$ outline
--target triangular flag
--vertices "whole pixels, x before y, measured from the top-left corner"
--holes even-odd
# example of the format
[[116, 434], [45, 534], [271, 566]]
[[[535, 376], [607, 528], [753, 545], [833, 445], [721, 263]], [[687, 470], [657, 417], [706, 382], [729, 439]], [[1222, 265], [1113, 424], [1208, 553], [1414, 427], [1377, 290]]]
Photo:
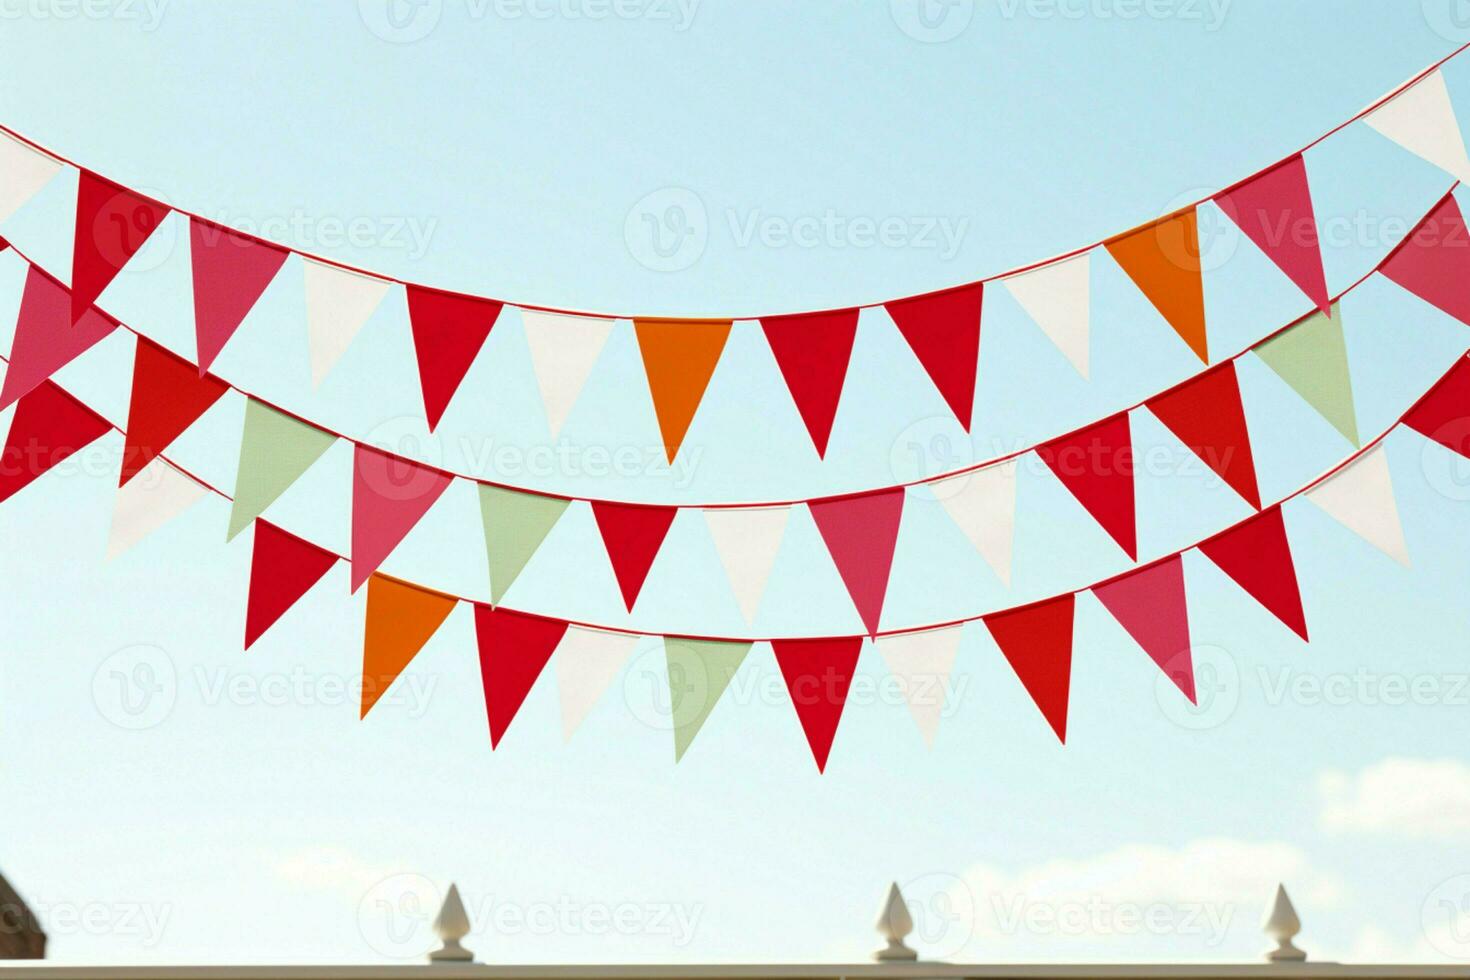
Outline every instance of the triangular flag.
[[255, 524], [247, 605], [244, 644], [246, 650], [307, 592], [337, 562], [337, 556], [260, 519]]
[[862, 621], [870, 634], [877, 632], [890, 575], [906, 492], [900, 488], [867, 494], [813, 501], [807, 505]]
[[782, 506], [763, 508], [705, 508], [704, 513], [710, 533], [742, 614], [747, 623], [753, 622], [783, 538], [790, 508]]
[[1093, 587], [1093, 593], [1128, 633], [1191, 702], [1196, 704], [1196, 690], [1192, 661], [1182, 559], [1176, 555]]
[[1123, 412], [1038, 447], [1037, 454], [1079, 502], [1133, 560], [1137, 558], [1134, 471], [1135, 465], [1128, 412]]
[[877, 637], [876, 646], [891, 674], [896, 678], [903, 696], [927, 746], [932, 748], [946, 704], [946, 692], [963, 633], [963, 626], [955, 625], [938, 629]]
[[487, 715], [493, 751], [569, 627], [565, 621], [530, 615], [476, 603], [475, 608], [475, 625]]
[[234, 497], [228, 522], [227, 540], [231, 539], [263, 512], [335, 443], [336, 436], [306, 423], [253, 398], [247, 398]]
[[1470, 182], [1470, 160], [1443, 75], [1436, 69], [1364, 117], [1363, 121], [1384, 136], [1445, 171], [1462, 182]]
[[1040, 603], [985, 616], [983, 620], [1015, 673], [1061, 742], [1065, 743], [1068, 709], [1073, 639], [1075, 594], [1067, 594]]
[[1303, 156], [1298, 154], [1214, 197], [1215, 203], [1286, 276], [1305, 293], [1324, 314], [1331, 303], [1326, 284], [1317, 225]]
[[729, 334], [732, 322], [728, 320], [681, 320], [638, 318], [633, 322], [668, 461], [673, 462], [708, 386]]
[[824, 458], [843, 387], [855, 338], [859, 311], [855, 309], [762, 318], [761, 326], [784, 379], [820, 457]]
[[416, 353], [428, 428], [433, 431], [491, 331], [502, 309], [502, 304], [497, 301], [410, 285], [406, 291], [411, 330]]
[[1003, 282], [1016, 301], [1066, 357], [1083, 378], [1089, 377], [1090, 355], [1090, 252], [1084, 253], [1006, 278]]
[[1014, 531], [1017, 470], [1018, 460], [1012, 459], [930, 484], [932, 494], [1003, 583], [1009, 588]]
[[1196, 210], [1191, 208], [1141, 227], [1105, 243], [1108, 252], [1175, 331], [1204, 363], [1209, 362]]
[[25, 204], [60, 171], [62, 165], [59, 160], [6, 134], [0, 134], [0, 222], [7, 220]]
[[118, 323], [95, 309], [90, 310], [73, 326], [71, 315], [70, 293], [60, 283], [35, 266], [29, 266], [19, 308], [8, 366], [0, 392], [0, 410], [10, 405], [116, 329]]
[[364, 718], [453, 610], [456, 603], [454, 598], [374, 573], [368, 583], [363, 652], [363, 678], [360, 717]]
[[487, 552], [491, 585], [492, 604], [498, 604], [539, 547], [570, 503], [569, 499], [522, 492], [480, 483], [478, 487], [483, 530]]
[[1306, 492], [1305, 497], [1329, 515], [1405, 567], [1411, 564], [1399, 516], [1387, 455], [1383, 444], [1378, 444], [1322, 483]]
[[984, 283], [975, 283], [937, 293], [889, 302], [884, 307], [966, 432], [970, 431], [978, 366]]
[[1146, 402], [1147, 408], [1210, 468], [1257, 510], [1261, 507], [1251, 447], [1234, 362], [1226, 361], [1177, 387]]
[[51, 468], [113, 429], [112, 425], [52, 382], [47, 380], [17, 401], [0, 459], [0, 503], [8, 499]]
[[152, 461], [137, 478], [119, 489], [116, 496], [105, 556], [110, 560], [132, 547], [152, 532], [184, 512], [208, 492], [203, 486], [159, 457]]
[[222, 350], [284, 263], [289, 253], [278, 246], [193, 217], [189, 222], [196, 339], [199, 370], [202, 375]]
[[1397, 247], [1379, 268], [1382, 274], [1426, 302], [1465, 323], [1470, 324], [1470, 236], [1456, 198], [1449, 193]]
[[170, 209], [161, 203], [134, 193], [83, 168], [79, 176], [72, 273], [72, 321], [79, 321], [117, 274], [167, 216]]
[[313, 385], [319, 385], [351, 344], [360, 330], [376, 310], [391, 286], [390, 282], [307, 258], [304, 263], [305, 299], [311, 369]]
[[612, 319], [563, 314], [522, 309], [522, 319], [532, 364], [546, 413], [551, 437], [556, 440], [615, 325]]
[[667, 636], [664, 641], [670, 690], [671, 724], [673, 729], [675, 762], [680, 761], [742, 663], [752, 644], [748, 642], [726, 642]]
[[1253, 348], [1255, 354], [1355, 446], [1360, 445], [1348, 359], [1339, 304], [1334, 303], [1328, 314], [1317, 312], [1284, 332]]
[[646, 578], [677, 512], [675, 507], [592, 501], [591, 507], [627, 608], [631, 612]]
[[820, 772], [824, 770], [858, 662], [863, 642], [862, 636], [826, 639], [772, 640], [772, 647], [794, 707]]
[[352, 502], [352, 521], [351, 590], [355, 592], [381, 564], [445, 490], [453, 478], [449, 474], [358, 444], [355, 448]]
[[1461, 455], [1470, 458], [1470, 427], [1466, 426], [1465, 419], [1470, 416], [1470, 359], [1461, 356], [1446, 373], [1403, 417], [1404, 424]]
[[569, 740], [627, 662], [639, 640], [636, 635], [572, 626], [567, 631], [554, 656], [553, 665], [559, 693], [563, 738]]
[[1297, 578], [1280, 507], [1276, 506], [1225, 532], [1200, 544], [1198, 548], [1258, 602], [1306, 641], [1308, 635]]
[[119, 487], [130, 480], [189, 427], [230, 389], [226, 383], [211, 375], [201, 375], [194, 365], [141, 336], [137, 337], [124, 456], [121, 467]]

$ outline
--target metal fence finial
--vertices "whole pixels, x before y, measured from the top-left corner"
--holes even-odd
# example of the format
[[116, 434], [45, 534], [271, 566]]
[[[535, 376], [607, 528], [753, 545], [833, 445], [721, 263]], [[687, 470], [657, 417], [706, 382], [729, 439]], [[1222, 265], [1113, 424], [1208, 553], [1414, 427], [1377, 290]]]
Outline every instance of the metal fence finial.
[[876, 926], [879, 933], [886, 941], [886, 946], [874, 952], [874, 959], [880, 962], [893, 961], [912, 961], [917, 959], [917, 953], [902, 941], [914, 928], [913, 920], [897, 884], [892, 883]]
[[469, 962], [473, 960], [473, 953], [461, 945], [461, 940], [470, 932], [470, 925], [466, 911], [456, 885], [451, 883], [434, 924], [435, 931], [442, 943], [441, 948], [430, 953], [430, 962]]
[[1307, 954], [1293, 944], [1292, 939], [1301, 931], [1301, 922], [1283, 885], [1279, 883], [1273, 903], [1263, 927], [1264, 932], [1278, 945], [1266, 953], [1266, 960], [1273, 962], [1301, 962], [1307, 960]]

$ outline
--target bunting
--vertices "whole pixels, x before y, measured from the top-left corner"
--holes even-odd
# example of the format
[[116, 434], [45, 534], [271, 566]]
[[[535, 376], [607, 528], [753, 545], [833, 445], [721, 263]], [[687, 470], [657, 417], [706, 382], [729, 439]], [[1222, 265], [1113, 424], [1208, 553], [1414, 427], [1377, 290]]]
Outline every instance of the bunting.
[[1128, 413], [1124, 412], [1036, 448], [1037, 454], [1062, 483], [1132, 560], [1137, 559], [1134, 472], [1135, 466]]
[[1192, 703], [1197, 703], [1182, 562], [1178, 554], [1093, 587], [1092, 592], [1124, 629], [1164, 673]]
[[547, 418], [551, 438], [555, 440], [578, 398], [613, 329], [614, 321], [610, 319], [528, 310], [522, 310], [523, 325], [533, 368]]
[[1356, 447], [1361, 445], [1357, 427], [1355, 406], [1339, 303], [1333, 303], [1328, 313], [1317, 312], [1296, 325], [1256, 346], [1253, 351], [1276, 374]]
[[407, 289], [407, 302], [428, 427], [433, 431], [490, 333], [501, 312], [502, 304], [496, 301], [411, 285]]
[[0, 459], [0, 502], [5, 501], [46, 472], [111, 430], [113, 426], [52, 382], [47, 380], [20, 398], [16, 404]]
[[794, 707], [820, 772], [824, 770], [849, 691], [863, 643], [862, 636], [827, 639], [773, 640], [771, 644]]
[[189, 222], [198, 370], [203, 375], [233, 335], [286, 260], [288, 252], [278, 246], [193, 218]]
[[354, 593], [383, 562], [452, 482], [448, 474], [389, 455], [359, 443], [355, 448], [352, 499], [352, 528], [351, 589]]
[[1303, 155], [1297, 154], [1214, 198], [1215, 203], [1324, 314], [1330, 306], [1314, 210]]
[[591, 506], [627, 609], [630, 613], [677, 512], [675, 507], [592, 501]]
[[730, 320], [688, 320], [637, 318], [634, 324], [651, 396], [669, 464], [675, 459], [704, 395], [725, 345], [731, 328]]
[[8, 407], [115, 330], [119, 324], [94, 308], [89, 310], [73, 326], [69, 291], [57, 281], [36, 267], [28, 266], [16, 323], [9, 364], [0, 391], [0, 409]]
[[983, 621], [1015, 673], [1060, 741], [1065, 743], [1067, 722], [1072, 654], [1075, 596], [1070, 593], [1051, 600], [983, 617]]
[[209, 493], [203, 486], [161, 458], [156, 458], [133, 480], [119, 488], [116, 496], [106, 549], [106, 559], [111, 560], [131, 548], [151, 533], [181, 514]]
[[129, 481], [222, 397], [230, 389], [227, 384], [214, 376], [198, 373], [195, 366], [139, 335], [137, 339], [127, 427], [125, 453], [121, 467], [119, 487]]
[[1382, 274], [1426, 302], [1465, 323], [1470, 324], [1470, 238], [1460, 207], [1454, 195], [1450, 194], [1409, 234], [1380, 266]]
[[79, 177], [72, 271], [72, 322], [78, 322], [133, 255], [138, 251], [169, 213], [167, 206], [115, 184], [83, 168]]
[[1018, 459], [1007, 461], [942, 480], [930, 485], [934, 497], [1007, 588], [1011, 585], [1011, 565], [1014, 534]]
[[337, 440], [333, 434], [309, 425], [253, 398], [247, 398], [234, 497], [231, 508], [226, 539], [231, 540], [282, 495]]
[[1143, 226], [1104, 243], [1108, 252], [1156, 309], [1203, 363], [1209, 363], [1196, 209], [1191, 208]]
[[568, 629], [567, 622], [492, 607], [476, 603], [474, 617], [487, 716], [493, 750], [499, 743], [529, 692]]
[[1386, 449], [1380, 443], [1317, 486], [1307, 491], [1305, 497], [1324, 512], [1405, 567], [1409, 567], [1410, 560], [1399, 516]]
[[824, 458], [842, 391], [855, 339], [859, 310], [854, 309], [763, 318], [761, 326], [783, 377], [816, 448], [819, 458]]
[[722, 565], [729, 580], [739, 608], [747, 624], [753, 622], [782, 541], [790, 511], [789, 506], [762, 508], [704, 508], [704, 516]]
[[813, 501], [807, 505], [863, 623], [870, 634], [877, 633], [887, 588], [906, 494], [901, 488], [868, 494]]
[[1090, 252], [1083, 253], [1008, 277], [1002, 281], [1015, 300], [1062, 353], [1084, 379], [1089, 377], [1090, 363]]
[[977, 376], [984, 282], [912, 298], [888, 302], [884, 307], [967, 434], [971, 425]]
[[312, 381], [318, 387], [343, 355], [386, 295], [392, 283], [320, 261], [308, 259], [304, 263], [305, 302]]
[[1264, 511], [1246, 522], [1200, 544], [1198, 548], [1243, 589], [1305, 641], [1308, 635], [1296, 574], [1281, 510], [1278, 506]]
[[680, 761], [735, 675], [752, 645], [748, 642], [730, 642], [695, 639], [669, 636], [664, 639], [668, 678], [670, 687], [671, 725], [673, 730], [675, 763]]
[[337, 556], [262, 520], [255, 521], [243, 647], [247, 650], [326, 574], [337, 561]]
[[636, 635], [575, 626], [570, 626], [553, 656], [553, 667], [559, 693], [563, 740], [568, 742], [629, 659], [639, 640]]
[[963, 633], [963, 626], [955, 625], [937, 629], [877, 637], [875, 645], [890, 673], [897, 681], [908, 708], [928, 747], [932, 749], [946, 706], [946, 694]]
[[360, 717], [364, 718], [443, 623], [457, 603], [453, 598], [378, 574], [372, 574], [368, 582], [363, 654], [363, 675]]
[[1430, 439], [1463, 456], [1470, 458], [1470, 359], [1461, 358], [1432, 389], [1413, 406], [1404, 418], [1403, 423]]
[[1462, 182], [1470, 182], [1470, 160], [1443, 75], [1436, 69], [1367, 114], [1362, 121], [1382, 135], [1443, 170]]
[[1146, 402], [1147, 408], [1185, 445], [1255, 509], [1261, 508], [1252, 453], [1234, 362], [1226, 361], [1183, 384]]
[[5, 134], [0, 133], [0, 222], [7, 220], [41, 190], [61, 170], [62, 164], [55, 158]]
[[571, 502], [563, 498], [524, 493], [480, 483], [478, 491], [483, 530], [489, 566], [492, 604], [497, 606], [507, 592]]

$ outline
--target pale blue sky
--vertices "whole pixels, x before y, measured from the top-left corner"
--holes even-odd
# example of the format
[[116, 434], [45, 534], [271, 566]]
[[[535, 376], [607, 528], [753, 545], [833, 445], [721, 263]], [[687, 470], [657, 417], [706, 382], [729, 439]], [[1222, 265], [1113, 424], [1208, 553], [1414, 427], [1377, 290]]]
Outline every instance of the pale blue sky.
[[[116, 438], [1, 507], [0, 866], [49, 919], [55, 958], [76, 961], [376, 961], [420, 954], [427, 934], [412, 885], [458, 880], [477, 923], [470, 945], [492, 961], [844, 960], [865, 958], [885, 883], [907, 883], [929, 953], [955, 959], [1250, 959], [1259, 953], [1258, 919], [1278, 877], [1295, 889], [1313, 955], [1354, 959], [1470, 956], [1444, 911], [1470, 894], [1465, 765], [1466, 473], [1413, 433], [1387, 441], [1414, 568], [1404, 570], [1303, 502], [1286, 513], [1314, 642], [1306, 648], [1197, 554], [1185, 559], [1204, 700], [1192, 711], [1094, 600], [1079, 599], [1070, 745], [1059, 747], [982, 629], [967, 630], [947, 716], [929, 752], [869, 648], [825, 776], [818, 777], [768, 649], [760, 646], [678, 767], [659, 710], [662, 654], [646, 643], [570, 743], [562, 745], [554, 676], [542, 677], [498, 751], [489, 752], [469, 610], [458, 610], [365, 724], [334, 687], [357, 672], [363, 601], [337, 569], [246, 656], [239, 651], [250, 536], [224, 544], [225, 504], [210, 499], [111, 564], [101, 561], [115, 486]], [[732, 315], [865, 303], [962, 282], [1098, 239], [1220, 187], [1302, 145], [1470, 37], [1451, 3], [959, 0], [920, 20], [906, 3], [578, 0], [328, 4], [0, 0], [0, 121], [110, 176], [213, 218], [406, 278], [533, 302], [624, 312]], [[320, 391], [308, 379], [299, 262], [287, 265], [214, 369], [307, 416], [444, 464], [539, 488], [666, 502], [802, 497], [892, 483], [1032, 443], [1186, 378], [1198, 365], [1116, 267], [1094, 262], [1093, 380], [1084, 383], [1001, 288], [988, 294], [973, 439], [966, 439], [882, 313], [865, 312], [827, 460], [819, 464], [756, 326], [738, 323], [677, 468], [608, 477], [526, 467], [548, 438], [516, 314], [499, 324], [434, 439], [425, 437], [402, 299], [392, 295]], [[893, 627], [983, 612], [1094, 581], [1124, 567], [1116, 548], [1050, 475], [1033, 466], [1021, 474], [1013, 588], [1004, 589], [933, 502], [909, 503], [883, 623]], [[710, 634], [745, 631], [705, 530], [681, 517], [630, 621], [583, 506], [571, 510], [508, 598], [514, 606], [580, 618]], [[1449, 183], [1445, 175], [1357, 125], [1307, 156], [1333, 291], [1361, 276]], [[1375, 277], [1343, 303], [1361, 432], [1376, 435], [1470, 342], [1465, 328]], [[1256, 360], [1239, 368], [1265, 498], [1287, 494], [1344, 456], [1350, 447]], [[1303, 311], [1299, 293], [1208, 210], [1211, 347], [1234, 352]], [[616, 330], [562, 436], [577, 460], [660, 444], [630, 327]], [[755, 632], [843, 634], [858, 622], [808, 517], [794, 514]], [[105, 307], [173, 347], [193, 350], [188, 259], [175, 218], [103, 297]], [[1231, 491], [1193, 469], [1140, 477], [1140, 556], [1165, 554], [1245, 515]], [[486, 593], [474, 495], [457, 484], [387, 567], [457, 593]], [[269, 514], [282, 524], [345, 551], [349, 455], [340, 443]], [[0, 230], [56, 272], [68, 269], [75, 179], [62, 176]], [[953, 235], [868, 247], [843, 232], [809, 247], [745, 234], [750, 226], [831, 217], [947, 227]], [[639, 231], [640, 202], [676, 194], [703, 211], [704, 250], [664, 272]], [[232, 485], [242, 403], [229, 397], [177, 443], [177, 459], [222, 486]], [[115, 420], [125, 417], [131, 341], [117, 335], [64, 372], [64, 382]], [[165, 689], [128, 714], [117, 681], [142, 667]], [[24, 270], [0, 256], [0, 324], [8, 335]], [[1445, 71], [1456, 103], [1470, 112], [1470, 62]], [[1174, 445], [1160, 424], [1137, 415], [1139, 447]]]

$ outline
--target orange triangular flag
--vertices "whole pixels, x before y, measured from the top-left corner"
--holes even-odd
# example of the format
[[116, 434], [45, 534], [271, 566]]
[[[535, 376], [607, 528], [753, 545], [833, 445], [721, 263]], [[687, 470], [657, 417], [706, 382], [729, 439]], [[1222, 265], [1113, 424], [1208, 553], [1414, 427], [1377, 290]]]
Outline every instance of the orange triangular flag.
[[652, 398], [669, 462], [673, 462], [700, 403], [727, 339], [731, 326], [730, 320], [688, 320], [637, 318], [634, 323]]
[[1191, 208], [1133, 230], [1105, 243], [1107, 250], [1175, 331], [1204, 363], [1209, 363], [1196, 210]]
[[360, 717], [364, 717], [438, 628], [455, 606], [456, 600], [442, 594], [425, 590], [380, 574], [374, 574], [369, 578], [363, 652], [363, 679]]

